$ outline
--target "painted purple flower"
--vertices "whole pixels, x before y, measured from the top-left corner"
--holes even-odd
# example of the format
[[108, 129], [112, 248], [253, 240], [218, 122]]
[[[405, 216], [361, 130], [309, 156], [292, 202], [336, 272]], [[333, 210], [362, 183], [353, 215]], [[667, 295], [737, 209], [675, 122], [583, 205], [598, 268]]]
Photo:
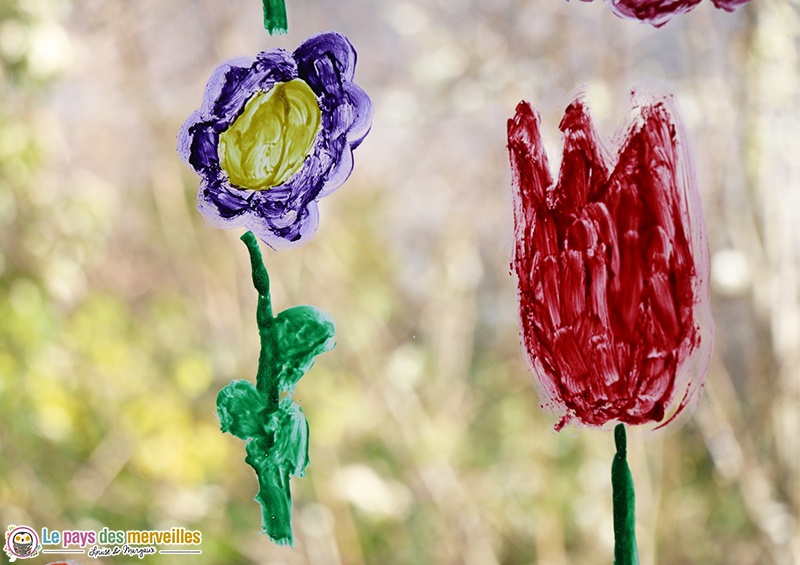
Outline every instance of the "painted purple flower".
[[[618, 16], [624, 19], [634, 19], [649, 23], [655, 27], [660, 27], [676, 16], [693, 10], [701, 0], [604, 0], [610, 9]], [[716, 8], [732, 12], [740, 6], [751, 0], [711, 0]]]
[[300, 246], [316, 233], [319, 220], [317, 201], [335, 190], [347, 180], [353, 168], [352, 152], [365, 137], [371, 126], [372, 104], [365, 92], [353, 82], [357, 54], [350, 42], [339, 33], [329, 32], [310, 37], [291, 54], [282, 49], [263, 52], [256, 57], [231, 60], [219, 66], [208, 81], [201, 108], [190, 116], [182, 127], [177, 140], [177, 149], [182, 159], [202, 178], [198, 194], [198, 209], [215, 225], [225, 228], [246, 227], [274, 249]]

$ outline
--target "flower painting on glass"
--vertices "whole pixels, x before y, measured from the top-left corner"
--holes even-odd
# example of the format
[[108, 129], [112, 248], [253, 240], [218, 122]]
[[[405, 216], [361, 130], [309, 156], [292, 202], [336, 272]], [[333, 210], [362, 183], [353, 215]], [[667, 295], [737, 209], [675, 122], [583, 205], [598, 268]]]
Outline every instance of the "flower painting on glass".
[[340, 34], [329, 32], [310, 37], [291, 54], [281, 49], [260, 53], [257, 57], [232, 60], [217, 67], [207, 84], [201, 108], [186, 120], [178, 137], [178, 151], [184, 161], [202, 178], [198, 196], [198, 208], [211, 223], [224, 228], [245, 227], [274, 249], [297, 247], [306, 242], [316, 231], [319, 222], [317, 201], [335, 190], [347, 180], [353, 168], [352, 152], [369, 132], [373, 106], [364, 91], [353, 82], [357, 54], [348, 40]]
[[518, 285], [519, 315], [523, 350], [538, 383], [543, 406], [558, 415], [557, 430], [570, 423], [597, 428], [609, 422], [662, 426], [693, 410], [700, 396], [710, 356], [713, 336], [709, 296], [709, 261], [704, 222], [688, 142], [671, 95], [650, 83], [634, 94], [632, 115], [620, 135], [618, 148], [612, 154], [594, 127], [584, 100], [580, 95], [568, 107], [559, 127], [564, 135], [563, 161], [557, 182], [552, 179], [541, 138], [539, 115], [525, 102], [520, 103], [508, 129], [514, 189], [516, 241], [513, 266]]
[[709, 289], [709, 261], [705, 227], [688, 140], [671, 93], [652, 82], [633, 90], [631, 117], [616, 138], [613, 152], [596, 131], [582, 95], [577, 96], [568, 107], [559, 127], [563, 135], [563, 157], [557, 181], [552, 178], [540, 131], [540, 117], [527, 102], [521, 102], [507, 126], [512, 173], [516, 240], [512, 265], [517, 283], [521, 347], [536, 379], [542, 407], [557, 415], [556, 431], [571, 423], [578, 427], [602, 428], [615, 423], [616, 454], [612, 466], [615, 554], [615, 565], [637, 565], [634, 488], [627, 460], [626, 424], [659, 428], [690, 414], [699, 400], [709, 362], [713, 338]]
[[198, 194], [198, 208], [213, 224], [225, 228], [245, 227], [249, 230], [241, 237], [249, 251], [253, 283], [259, 295], [256, 318], [261, 343], [256, 381], [234, 380], [218, 393], [216, 405], [222, 431], [246, 441], [246, 462], [256, 471], [259, 487], [255, 500], [261, 505], [262, 530], [277, 545], [294, 545], [290, 476], [303, 477], [309, 462], [308, 424], [299, 404], [291, 398], [298, 381], [314, 364], [316, 356], [334, 348], [335, 323], [329, 315], [312, 306], [297, 306], [273, 315], [268, 276], [256, 236], [275, 250], [300, 246], [313, 236], [318, 226], [317, 201], [345, 183], [353, 168], [352, 153], [371, 128], [372, 103], [363, 90], [353, 83], [357, 53], [345, 36], [331, 32], [310, 37], [292, 55], [281, 49], [261, 53], [254, 59], [235, 59], [218, 67], [207, 84], [202, 106], [187, 119], [178, 136], [177, 148], [182, 159], [202, 178]]

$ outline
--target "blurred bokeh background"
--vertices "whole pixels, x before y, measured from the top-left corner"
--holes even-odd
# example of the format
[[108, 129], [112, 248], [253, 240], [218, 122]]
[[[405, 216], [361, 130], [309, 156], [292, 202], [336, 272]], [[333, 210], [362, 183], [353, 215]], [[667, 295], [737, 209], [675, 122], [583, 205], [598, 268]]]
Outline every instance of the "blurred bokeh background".
[[[518, 347], [515, 290], [509, 271], [513, 224], [504, 124], [523, 97], [541, 111], [551, 162], [559, 162], [558, 121], [574, 90], [583, 86], [602, 131], [611, 136], [627, 112], [628, 92], [645, 76], [670, 82], [682, 107], [694, 147], [709, 233], [716, 343], [705, 393], [693, 419], [663, 434], [630, 432], [630, 459], [637, 490], [638, 537], [642, 564], [799, 564], [800, 322], [800, 3], [796, 0], [756, 0], [730, 15], [707, 2], [660, 29], [615, 18], [604, 4], [554, 0], [287, 0], [290, 34], [272, 38], [263, 30], [259, 0], [0, 0], [0, 523], [57, 529], [165, 529], [178, 526], [203, 532], [202, 556], [147, 556], [147, 562], [286, 565], [390, 564], [555, 565], [613, 563], [610, 465], [614, 449], [611, 433], [552, 429], [553, 420], [542, 412]], [[244, 442], [218, 431], [214, 396], [231, 378], [254, 378], [257, 360], [256, 299], [240, 234], [207, 227], [195, 207], [198, 178], [180, 162], [173, 145], [180, 124], [199, 105], [206, 79], [222, 60], [280, 46], [292, 50], [309, 35], [326, 29], [345, 33], [359, 52], [356, 79], [376, 103], [373, 130], [355, 154], [356, 167], [350, 181], [321, 203], [321, 230], [304, 248], [278, 253], [264, 248], [276, 310], [307, 303], [330, 311], [338, 325], [336, 349], [319, 357], [296, 391], [311, 427], [311, 464], [305, 479], [292, 479], [296, 549], [276, 547], [261, 535], [254, 471], [244, 463]], [[126, 563], [134, 558], [91, 561], [78, 555], [79, 562]]]

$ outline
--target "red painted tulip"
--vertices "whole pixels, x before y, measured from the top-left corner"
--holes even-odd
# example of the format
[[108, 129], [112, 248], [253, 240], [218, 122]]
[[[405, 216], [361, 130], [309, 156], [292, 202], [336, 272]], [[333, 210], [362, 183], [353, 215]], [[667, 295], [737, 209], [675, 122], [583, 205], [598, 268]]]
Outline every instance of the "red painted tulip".
[[557, 431], [568, 424], [601, 428], [608, 422], [662, 426], [693, 411], [702, 390], [714, 338], [709, 299], [709, 262], [705, 226], [687, 138], [671, 94], [652, 84], [633, 93], [631, 118], [618, 135], [617, 149], [612, 155], [594, 127], [582, 94], [569, 105], [559, 127], [564, 137], [563, 159], [558, 180], [553, 181], [540, 134], [540, 117], [526, 101], [518, 104], [514, 118], [508, 121], [508, 142], [513, 178], [516, 243], [512, 265], [518, 285], [520, 337], [526, 359], [537, 380], [542, 406], [558, 415]]

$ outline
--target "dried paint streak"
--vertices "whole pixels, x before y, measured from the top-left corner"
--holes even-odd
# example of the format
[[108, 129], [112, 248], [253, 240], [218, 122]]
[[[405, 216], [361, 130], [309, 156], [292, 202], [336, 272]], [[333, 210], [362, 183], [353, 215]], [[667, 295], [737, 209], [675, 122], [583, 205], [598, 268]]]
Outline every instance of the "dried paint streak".
[[[681, 14], [691, 11], [702, 0], [606, 0], [606, 4], [618, 16], [624, 19], [633, 19], [645, 22], [657, 27], [661, 27], [673, 18]], [[711, 0], [716, 7], [731, 12], [751, 0]]]
[[300, 378], [312, 367], [316, 356], [333, 348], [335, 329], [334, 321], [326, 314], [310, 306], [298, 306], [272, 315], [268, 275], [263, 263], [256, 238], [250, 231], [241, 236], [250, 253], [253, 281], [259, 296], [256, 317], [260, 335], [261, 349], [255, 386], [247, 380], [235, 380], [221, 390], [217, 397], [217, 408], [222, 430], [246, 441], [246, 462], [254, 468], [258, 477], [259, 491], [255, 499], [262, 507], [262, 530], [278, 545], [293, 545], [289, 475], [303, 477], [308, 463], [308, 424], [298, 404], [290, 398]]
[[634, 93], [632, 116], [621, 134], [618, 152], [612, 159], [595, 129], [581, 94], [568, 107], [560, 126], [564, 137], [563, 160], [557, 183], [552, 180], [540, 133], [540, 117], [526, 101], [519, 104], [514, 118], [508, 121], [508, 139], [513, 178], [516, 244], [512, 265], [517, 281], [522, 346], [538, 382], [542, 404], [560, 417], [556, 430], [572, 422], [597, 428], [610, 421], [664, 425], [681, 413], [690, 414], [700, 397], [713, 339], [708, 283], [709, 264], [704, 222], [686, 138], [671, 95], [655, 85], [647, 85]]

